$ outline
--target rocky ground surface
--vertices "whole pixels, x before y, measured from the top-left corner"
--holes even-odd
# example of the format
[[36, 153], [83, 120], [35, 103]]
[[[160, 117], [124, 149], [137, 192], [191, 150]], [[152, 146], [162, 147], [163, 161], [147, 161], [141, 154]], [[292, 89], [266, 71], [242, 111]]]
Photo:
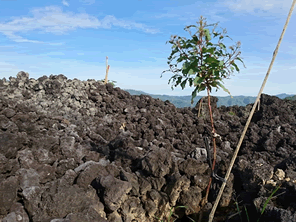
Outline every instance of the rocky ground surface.
[[[5, 222], [128, 222], [132, 221], [145, 222], [166, 220], [172, 207], [184, 206], [188, 208], [177, 208], [174, 218], [179, 217], [178, 221], [190, 221], [189, 217], [196, 218], [200, 210], [200, 202], [205, 193], [210, 174], [210, 168], [207, 160], [203, 136], [209, 135], [210, 125], [205, 102], [199, 118], [197, 108], [177, 108], [168, 101], [155, 100], [148, 96], [134, 96], [110, 84], [105, 85], [95, 80], [82, 81], [75, 79], [71, 80], [62, 75], [31, 79], [26, 72], [19, 72], [16, 78], [0, 79], [0, 221]], [[214, 221], [246, 221], [244, 206], [248, 210], [250, 221], [256, 221], [265, 202], [277, 185], [281, 186], [269, 203], [259, 221], [296, 221], [296, 119], [296, 102], [283, 100], [263, 94], [260, 101], [260, 107], [254, 115], [221, 200]], [[215, 107], [216, 98], [212, 98], [216, 131], [221, 137], [217, 142], [217, 174], [224, 177], [252, 106], [240, 107]], [[210, 210], [221, 185], [220, 181], [214, 181], [209, 198], [208, 210]], [[236, 208], [235, 201], [242, 210], [241, 219]], [[202, 219], [206, 222], [207, 211]]]

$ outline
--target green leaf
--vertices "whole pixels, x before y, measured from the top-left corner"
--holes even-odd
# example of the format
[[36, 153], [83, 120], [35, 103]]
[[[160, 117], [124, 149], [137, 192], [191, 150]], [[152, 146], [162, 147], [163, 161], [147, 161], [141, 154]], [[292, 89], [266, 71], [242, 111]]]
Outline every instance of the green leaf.
[[195, 25], [188, 25], [190, 26], [186, 26], [186, 29], [193, 27], [198, 27]]
[[193, 83], [193, 79], [191, 78], [189, 78], [189, 86], [191, 87]]
[[206, 53], [207, 52], [207, 48], [203, 47], [201, 51], [203, 52], [201, 53]]
[[172, 51], [171, 55], [172, 55], [178, 52], [179, 50], [179, 49], [176, 44], [176, 48]]
[[211, 40], [211, 36], [209, 30], [210, 29], [204, 29], [205, 37], [205, 38], [207, 42]]
[[210, 54], [214, 54], [215, 48], [216, 47], [212, 47], [208, 49], [208, 51]]
[[213, 33], [214, 37], [218, 37], [216, 36], [220, 35], [220, 33], [214, 32]]
[[186, 61], [186, 62], [183, 63], [182, 69], [187, 69], [190, 64], [190, 63]]
[[190, 43], [189, 43], [187, 48], [193, 48], [195, 46], [193, 45]]
[[215, 53], [216, 56], [219, 57], [223, 55], [223, 51], [221, 50], [217, 50]]
[[216, 80], [221, 80], [221, 77], [217, 76], [216, 77], [215, 75], [214, 80], [218, 81]]
[[197, 86], [192, 93], [191, 103], [192, 105], [194, 101], [193, 100], [196, 96], [198, 88]]
[[198, 40], [198, 38], [195, 34], [192, 38], [193, 38], [193, 41], [195, 41], [195, 44]]
[[198, 77], [198, 76], [194, 79], [193, 83], [195, 87], [196, 86], [203, 82], [204, 80], [204, 78], [202, 77]]
[[239, 72], [239, 69], [237, 65], [233, 62], [231, 65], [235, 67], [236, 71]]
[[[182, 73], [185, 73], [189, 75], [195, 74], [197, 71], [197, 65], [199, 60], [197, 59], [196, 59], [192, 62], [190, 62], [186, 61], [184, 66], [183, 64], [183, 70], [184, 72]], [[191, 60], [193, 59], [191, 58], [190, 58]]]
[[193, 52], [189, 52], [191, 55], [196, 56], [198, 53], [199, 55], [198, 49], [194, 48], [194, 51]]
[[188, 73], [190, 75], [195, 74], [197, 73], [192, 70], [194, 69], [190, 69]]
[[181, 83], [182, 91], [184, 89], [187, 81], [187, 79], [186, 79]]
[[226, 46], [222, 43], [219, 43], [219, 45], [222, 49], [226, 50]]
[[177, 85], [181, 83], [182, 79], [181, 75], [179, 78], [178, 76], [178, 80], [176, 82]]
[[[272, 197], [277, 191], [281, 186], [282, 185], [278, 185], [275, 190], [274, 189], [272, 193], [265, 202], [263, 208], [261, 212], [261, 216], [263, 214], [267, 206], [267, 205], [271, 199]], [[257, 222], [260, 220], [258, 218]]]
[[177, 60], [178, 63], [182, 62], [184, 60], [183, 56], [180, 56]]
[[213, 82], [212, 81], [211, 86], [216, 87], [217, 87], [217, 82]]
[[207, 55], [205, 60], [203, 61], [208, 64], [212, 63], [216, 63], [218, 60], [212, 57], [210, 57]]
[[242, 63], [245, 68], [246, 68], [244, 63], [242, 59], [239, 57], [237, 57], [236, 60], [238, 60]]
[[201, 84], [198, 88], [198, 92], [204, 91], [206, 88], [207, 87], [203, 84]]
[[228, 89], [227, 89], [219, 82], [217, 82], [218, 87], [219, 86], [226, 92], [231, 96], [232, 99], [233, 97]]
[[235, 59], [238, 60], [242, 62], [243, 63], [244, 63], [242, 59], [238, 57]]

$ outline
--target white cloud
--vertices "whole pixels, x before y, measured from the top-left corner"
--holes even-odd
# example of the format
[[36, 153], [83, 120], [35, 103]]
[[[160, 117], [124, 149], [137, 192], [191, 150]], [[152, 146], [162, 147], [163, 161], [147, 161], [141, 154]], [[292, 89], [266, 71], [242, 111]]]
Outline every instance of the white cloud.
[[95, 2], [95, 0], [79, 0], [82, 2], [88, 5], [94, 4]]
[[62, 0], [62, 4], [66, 6], [69, 6], [69, 4], [66, 0]]
[[159, 15], [154, 15], [154, 17], [158, 19], [165, 18], [173, 18], [180, 17], [180, 14], [176, 13], [171, 13], [165, 12], [167, 13], [157, 14]]
[[60, 55], [64, 56], [65, 54], [62, 52], [57, 52], [59, 51], [55, 52], [50, 52], [43, 54], [40, 55], [43, 56], [41, 55], [53, 56], [62, 56]]
[[275, 11], [281, 13], [279, 12], [287, 11], [291, 6], [291, 0], [242, 0], [226, 0], [224, 4], [230, 9], [234, 11], [240, 11], [253, 12], [256, 10], [270, 11], [275, 12]]
[[0, 45], [0, 48], [14, 48], [16, 46], [12, 45]]
[[[214, 4], [210, 4], [206, 1], [195, 1], [191, 4], [181, 4], [177, 6], [171, 7], [165, 7], [161, 9], [157, 12], [153, 12], [153, 14], [147, 15], [148, 18], [157, 19], [161, 21], [165, 20], [170, 25], [189, 25], [199, 21], [201, 14], [207, 19], [208, 24], [216, 23], [217, 21], [221, 22], [225, 22], [229, 20], [223, 13], [228, 10], [225, 6], [218, 1]], [[147, 14], [145, 11], [138, 11], [137, 15], [141, 16]], [[170, 24], [174, 22], [176, 24]]]
[[[211, 4], [207, 1], [195, 1], [191, 4], [184, 4], [172, 7], [165, 7], [160, 10], [160, 12], [154, 13], [149, 17], [156, 19], [166, 20], [170, 22], [178, 20], [183, 22], [187, 25], [193, 23], [191, 22], [199, 21], [200, 13], [206, 18], [207, 18], [208, 24], [216, 23], [217, 21], [222, 22], [226, 22], [230, 21], [229, 17], [233, 14], [230, 10], [236, 12], [244, 12], [255, 13], [259, 16], [261, 16], [260, 11], [265, 13], [264, 15], [266, 16], [266, 12], [271, 13], [273, 18], [276, 15], [280, 15], [287, 14], [291, 6], [291, 0], [226, 0], [224, 1], [217, 1], [213, 4]], [[146, 12], [138, 12], [139, 16]]]
[[159, 32], [160, 31], [156, 29], [152, 29], [148, 28], [143, 24], [130, 21], [127, 21], [119, 19], [112, 15], [107, 15], [101, 21], [101, 27], [109, 29], [113, 26], [116, 26], [121, 27], [127, 29], [131, 29], [135, 28], [143, 31], [149, 33], [154, 34]]
[[[31, 11], [32, 17], [18, 17], [9, 22], [0, 23], [0, 32], [6, 36], [13, 41], [18, 42], [43, 43], [42, 41], [32, 40], [26, 39], [15, 33], [38, 31], [50, 33], [58, 35], [64, 34], [70, 31], [80, 28], [110, 28], [113, 26], [115, 26], [127, 29], [137, 29], [149, 33], [153, 34], [159, 32], [158, 30], [149, 28], [143, 24], [125, 20], [118, 19], [114, 16], [110, 15], [105, 16], [102, 20], [97, 19], [96, 17], [85, 13], [81, 13], [77, 14], [70, 12], [63, 12], [61, 8], [54, 6], [50, 6], [43, 8], [36, 8]], [[47, 44], [63, 44], [61, 43], [45, 43]]]
[[11, 74], [11, 73], [15, 73], [13, 74], [16, 75], [15, 72], [16, 74], [19, 70], [17, 66], [18, 65], [11, 64], [13, 63], [5, 62], [6, 61], [2, 62], [0, 60], [0, 78], [2, 78], [6, 77], [8, 79]]
[[4, 34], [9, 38], [15, 42], [23, 42], [38, 43], [42, 43], [44, 42], [34, 40], [30, 40], [22, 38], [21, 36], [16, 36], [18, 35], [13, 34], [13, 32], [5, 32]]

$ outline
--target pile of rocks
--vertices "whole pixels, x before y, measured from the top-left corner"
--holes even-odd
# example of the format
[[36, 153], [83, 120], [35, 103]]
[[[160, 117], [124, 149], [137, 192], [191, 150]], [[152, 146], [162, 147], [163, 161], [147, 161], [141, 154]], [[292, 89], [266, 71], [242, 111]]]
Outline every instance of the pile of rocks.
[[[132, 221], [146, 222], [167, 218], [172, 207], [183, 205], [188, 207], [177, 211], [178, 216], [184, 218], [200, 211], [200, 203], [209, 180], [210, 170], [204, 150], [203, 136], [207, 135], [210, 124], [205, 111], [201, 117], [197, 117], [199, 104], [194, 108], [177, 108], [168, 101], [164, 102], [146, 95], [133, 96], [117, 87], [94, 80], [82, 81], [75, 79], [71, 80], [62, 75], [31, 79], [26, 72], [19, 72], [16, 78], [0, 79], [0, 221], [5, 222], [41, 222]], [[245, 203], [262, 208], [272, 188], [281, 181], [281, 190], [285, 192], [270, 202], [266, 210], [265, 219], [271, 221], [287, 221], [291, 218], [295, 220], [296, 198], [296, 136], [295, 127], [296, 103], [292, 101], [285, 101], [263, 94], [261, 100], [260, 110], [256, 112], [251, 123], [234, 168], [220, 202], [220, 207], [232, 207], [233, 193], [239, 194]], [[222, 137], [217, 142], [217, 154], [218, 174], [223, 176], [226, 172], [251, 108], [251, 104], [245, 107], [225, 107], [217, 108], [213, 97], [214, 120], [217, 133]], [[209, 205], [213, 202], [221, 184], [216, 181], [213, 186], [209, 198]], [[224, 217], [220, 221], [228, 218], [224, 211]]]

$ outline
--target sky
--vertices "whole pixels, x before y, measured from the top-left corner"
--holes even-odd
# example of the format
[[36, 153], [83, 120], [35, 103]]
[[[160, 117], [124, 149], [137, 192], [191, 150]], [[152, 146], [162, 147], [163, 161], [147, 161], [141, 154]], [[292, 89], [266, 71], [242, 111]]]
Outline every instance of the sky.
[[[183, 91], [179, 86], [173, 90], [167, 80], [174, 74], [166, 71], [160, 78], [163, 71], [169, 69], [167, 62], [172, 50], [171, 44], [165, 44], [174, 35], [190, 38], [189, 33], [184, 30], [185, 26], [196, 25], [201, 15], [206, 18], [208, 24], [219, 22], [217, 31], [226, 28], [229, 36], [234, 40], [226, 46], [234, 45], [237, 41], [241, 41], [241, 56], [247, 68], [238, 63], [240, 71], [224, 81], [225, 87], [230, 91], [232, 95], [257, 96], [268, 69], [273, 54], [287, 18], [288, 13], [292, 4], [292, 0], [209, 0], [205, 1], [181, 0], [115, 0], [111, 1], [87, 0], [0, 0], [0, 78], [16, 77], [19, 71], [29, 72], [29, 78], [62, 74], [71, 79], [76, 78], [82, 80], [92, 79], [101, 80], [105, 78], [106, 70], [106, 55], [110, 66], [108, 80], [116, 81], [116, 85], [122, 89], [134, 89], [153, 94], [160, 94], [180, 96], [190, 95], [195, 88], [187, 86]], [[296, 94], [296, 8], [293, 13], [263, 93], [274, 95], [282, 93]], [[221, 89], [211, 95], [218, 96], [229, 96]], [[203, 96], [205, 92], [197, 94]]]

